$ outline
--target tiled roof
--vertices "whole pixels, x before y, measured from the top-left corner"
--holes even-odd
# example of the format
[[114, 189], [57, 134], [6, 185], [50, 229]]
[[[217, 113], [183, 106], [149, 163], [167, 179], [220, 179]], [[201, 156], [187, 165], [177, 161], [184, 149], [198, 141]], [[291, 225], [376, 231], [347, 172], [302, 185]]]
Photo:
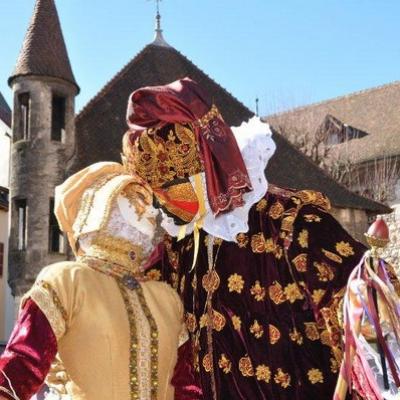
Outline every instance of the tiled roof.
[[[84, 108], [77, 117], [76, 122], [77, 157], [70, 173], [95, 162], [107, 160], [114, 161], [120, 161], [121, 143], [122, 137], [127, 128], [125, 117], [128, 97], [132, 91], [144, 86], [165, 84], [180, 78], [187, 76], [197, 81], [210, 95], [229, 125], [236, 126], [253, 115], [251, 111], [174, 48], [149, 44], [121, 70]], [[335, 182], [284, 139], [275, 133], [278, 149], [268, 168], [268, 176], [270, 181], [280, 186], [319, 190], [329, 195], [333, 204], [338, 207], [358, 208], [381, 213], [390, 211], [384, 206], [354, 194]]]
[[331, 115], [343, 123], [368, 133], [365, 137], [348, 141], [348, 150], [356, 162], [367, 161], [385, 156], [400, 155], [400, 80], [386, 85], [354, 93], [322, 102], [298, 108], [281, 113], [269, 116], [265, 118], [272, 126], [285, 128], [285, 126], [291, 127], [296, 126], [296, 130], [314, 134], [327, 115]]
[[0, 93], [0, 118], [7, 126], [11, 127], [11, 119], [12, 113], [10, 108], [8, 104], [3, 96], [1, 92]]
[[10, 85], [12, 80], [19, 76], [35, 75], [53, 77], [62, 79], [72, 83], [79, 89], [73, 74], [64, 39], [56, 7], [54, 0], [37, 0], [35, 6], [33, 14], [14, 70], [9, 80]]

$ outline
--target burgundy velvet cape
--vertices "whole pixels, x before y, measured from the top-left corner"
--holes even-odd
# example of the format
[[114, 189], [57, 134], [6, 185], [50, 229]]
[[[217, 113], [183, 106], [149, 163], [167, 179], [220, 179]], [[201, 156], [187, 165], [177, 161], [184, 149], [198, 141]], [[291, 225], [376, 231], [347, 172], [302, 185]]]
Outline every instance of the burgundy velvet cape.
[[[239, 244], [222, 241], [215, 267], [220, 283], [212, 297], [213, 314], [217, 316], [212, 334], [212, 368], [207, 357], [209, 350], [209, 338], [204, 323], [207, 319], [207, 279], [208, 263], [205, 231], [201, 233], [199, 254], [195, 269], [191, 271], [194, 248], [192, 234], [179, 242], [167, 237], [164, 261], [161, 267], [163, 278], [175, 285], [183, 300], [193, 344], [198, 336], [198, 372], [205, 399], [250, 400], [331, 400], [336, 383], [341, 349], [341, 332], [337, 314], [343, 289], [351, 271], [357, 264], [365, 250], [364, 246], [352, 238], [326, 210], [327, 202], [322, 195], [306, 191], [294, 192], [275, 188], [268, 192], [262, 200], [249, 211], [249, 232], [239, 237]], [[214, 259], [218, 251], [214, 245]], [[212, 388], [215, 381], [214, 395]]]

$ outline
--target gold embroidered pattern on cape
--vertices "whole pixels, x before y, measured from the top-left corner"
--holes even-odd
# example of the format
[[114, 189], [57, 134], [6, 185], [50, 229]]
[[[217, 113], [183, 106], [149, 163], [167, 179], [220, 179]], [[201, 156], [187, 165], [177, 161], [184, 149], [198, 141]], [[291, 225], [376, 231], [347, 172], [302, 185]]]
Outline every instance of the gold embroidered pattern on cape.
[[46, 317], [58, 341], [63, 336], [66, 331], [68, 318], [67, 313], [62, 304], [57, 294], [50, 284], [44, 281], [38, 281], [27, 294], [24, 298], [31, 298], [37, 305]]

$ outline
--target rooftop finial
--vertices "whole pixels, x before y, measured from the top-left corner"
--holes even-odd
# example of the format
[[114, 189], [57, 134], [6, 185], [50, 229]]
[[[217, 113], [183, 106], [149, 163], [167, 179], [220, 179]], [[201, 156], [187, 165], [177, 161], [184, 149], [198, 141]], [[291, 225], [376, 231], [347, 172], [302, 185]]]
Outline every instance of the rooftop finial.
[[152, 44], [155, 45], [165, 47], [170, 47], [170, 46], [165, 40], [162, 33], [161, 25], [160, 4], [161, 0], [155, 0], [156, 4], [156, 23], [155, 36], [154, 40]]

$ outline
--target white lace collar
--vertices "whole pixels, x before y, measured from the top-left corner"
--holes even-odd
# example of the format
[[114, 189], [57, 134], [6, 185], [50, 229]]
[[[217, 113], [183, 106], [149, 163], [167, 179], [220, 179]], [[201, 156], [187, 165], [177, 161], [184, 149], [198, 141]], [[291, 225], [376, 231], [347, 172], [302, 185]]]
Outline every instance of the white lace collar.
[[[276, 146], [271, 136], [272, 134], [268, 124], [264, 123], [257, 117], [253, 117], [247, 122], [242, 123], [239, 127], [231, 127], [240, 149], [253, 187], [252, 191], [244, 194], [244, 206], [237, 208], [230, 212], [214, 217], [206, 196], [205, 200], [206, 212], [203, 222], [202, 229], [212, 235], [223, 239], [227, 241], [232, 241], [236, 242], [236, 237], [238, 233], [244, 233], [248, 231], [248, 215], [250, 208], [264, 196], [268, 188], [268, 183], [264, 172], [269, 160], [274, 153]], [[182, 228], [174, 223], [173, 219], [162, 212], [162, 219], [161, 226], [172, 236], [177, 237]], [[192, 233], [195, 222], [199, 220], [200, 216], [198, 213], [191, 223], [186, 226], [186, 235]], [[201, 174], [204, 190], [206, 194], [206, 184], [205, 173]], [[190, 179], [193, 185], [194, 180], [192, 176]]]

